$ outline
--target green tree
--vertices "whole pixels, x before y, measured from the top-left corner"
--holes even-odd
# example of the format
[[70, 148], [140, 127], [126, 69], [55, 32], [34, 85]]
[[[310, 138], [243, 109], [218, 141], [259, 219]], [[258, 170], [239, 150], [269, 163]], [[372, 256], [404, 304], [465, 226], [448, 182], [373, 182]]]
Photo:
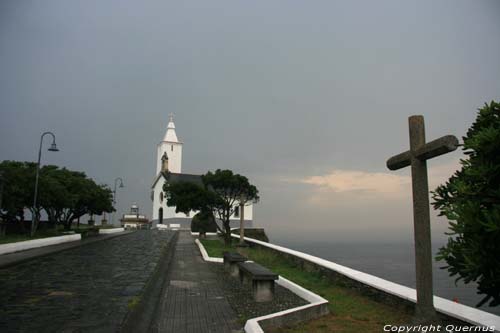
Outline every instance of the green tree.
[[239, 174], [235, 174], [230, 170], [222, 170], [218, 169], [213, 173], [209, 171], [207, 174], [201, 176], [202, 180], [202, 185], [189, 182], [178, 182], [170, 183], [167, 181], [164, 187], [167, 199], [167, 206], [176, 206], [176, 212], [180, 212], [187, 213], [192, 210], [196, 210], [204, 212], [211, 212], [222, 224], [222, 228], [217, 224], [217, 228], [222, 234], [227, 245], [231, 243], [230, 217], [234, 212], [235, 207], [239, 204], [239, 201], [242, 197], [246, 203], [259, 201], [258, 189], [255, 186], [250, 184], [247, 178]]
[[[65, 188], [65, 200], [52, 202], [45, 210], [57, 210], [55, 214], [59, 223], [63, 225], [67, 231], [71, 228], [72, 221], [81, 217], [87, 214], [95, 214], [99, 215], [105, 212], [113, 212], [112, 199], [112, 193], [110, 189], [102, 185], [98, 185], [91, 179], [86, 177], [85, 173], [81, 172], [71, 171], [63, 168], [58, 170], [57, 177], [57, 181]], [[55, 202], [59, 202], [56, 207]]]
[[489, 306], [498, 306], [500, 302], [500, 128], [500, 104], [493, 101], [480, 109], [475, 121], [463, 139], [463, 150], [467, 157], [460, 161], [462, 167], [444, 185], [440, 185], [433, 193], [433, 206], [440, 211], [440, 215], [445, 216], [450, 220], [448, 244], [439, 250], [437, 259], [446, 261], [448, 270], [451, 276], [457, 276], [457, 281], [461, 279], [466, 283], [476, 281], [478, 285], [478, 294], [486, 295], [476, 306], [480, 306], [489, 301]]
[[199, 232], [200, 236], [208, 232], [217, 232], [217, 226], [212, 211], [202, 211], [193, 216], [191, 223], [191, 232]]
[[33, 202], [35, 163], [12, 161], [2, 161], [0, 164], [0, 171], [2, 174], [3, 183], [2, 190], [2, 201], [0, 209], [0, 216], [5, 223], [20, 223], [22, 231], [24, 228], [24, 221], [25, 215], [23, 210], [27, 207], [31, 207]]

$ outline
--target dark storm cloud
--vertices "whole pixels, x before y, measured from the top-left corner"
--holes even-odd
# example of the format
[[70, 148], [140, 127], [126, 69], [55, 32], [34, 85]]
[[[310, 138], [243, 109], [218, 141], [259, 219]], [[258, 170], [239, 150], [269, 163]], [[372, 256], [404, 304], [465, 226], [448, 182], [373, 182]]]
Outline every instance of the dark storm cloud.
[[[443, 1], [406, 2], [392, 1], [295, 2], [191, 1], [51, 1], [2, 1], [0, 8], [0, 104], [1, 119], [0, 152], [2, 159], [35, 160], [39, 134], [47, 129], [55, 132], [62, 152], [44, 155], [44, 163], [53, 163], [84, 171], [100, 182], [111, 184], [115, 177], [124, 177], [126, 188], [119, 192], [119, 209], [122, 213], [135, 200], [150, 215], [149, 187], [155, 171], [155, 146], [165, 133], [169, 112], [174, 112], [178, 136], [184, 143], [183, 171], [200, 174], [208, 169], [230, 168], [249, 176], [261, 189], [263, 201], [255, 208], [256, 221], [276, 234], [292, 237], [293, 230], [302, 230], [304, 223], [317, 232], [339, 230], [353, 237], [361, 234], [352, 226], [357, 220], [368, 232], [387, 226], [389, 236], [411, 232], [411, 224], [393, 229], [389, 220], [408, 220], [410, 206], [379, 200], [353, 210], [358, 201], [355, 196], [337, 200], [345, 202], [344, 208], [326, 209], [308, 205], [307, 199], [316, 194], [315, 187], [283, 182], [283, 178], [305, 179], [314, 176], [325, 176], [335, 169], [377, 173], [384, 172], [386, 158], [407, 148], [407, 117], [412, 114], [425, 114], [428, 139], [449, 133], [462, 136], [475, 117], [475, 109], [491, 99], [500, 99], [500, 23], [497, 18], [500, 7], [499, 2]], [[435, 166], [456, 161], [460, 153], [430, 163]], [[298, 214], [298, 207], [304, 207], [308, 215]], [[408, 176], [407, 170], [396, 175]]]

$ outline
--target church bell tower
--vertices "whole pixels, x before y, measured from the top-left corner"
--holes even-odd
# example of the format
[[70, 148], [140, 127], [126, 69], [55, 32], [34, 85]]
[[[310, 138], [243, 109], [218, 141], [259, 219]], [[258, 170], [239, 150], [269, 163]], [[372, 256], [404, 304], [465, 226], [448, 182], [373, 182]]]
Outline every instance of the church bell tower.
[[[182, 155], [182, 147], [183, 143], [178, 140], [175, 130], [175, 125], [173, 119], [174, 115], [171, 113], [169, 116], [169, 121], [166, 133], [162, 141], [158, 144], [157, 149], [157, 165], [156, 174], [160, 173], [166, 164], [169, 172], [174, 173], [181, 173]], [[167, 163], [165, 163], [165, 158], [167, 158]]]

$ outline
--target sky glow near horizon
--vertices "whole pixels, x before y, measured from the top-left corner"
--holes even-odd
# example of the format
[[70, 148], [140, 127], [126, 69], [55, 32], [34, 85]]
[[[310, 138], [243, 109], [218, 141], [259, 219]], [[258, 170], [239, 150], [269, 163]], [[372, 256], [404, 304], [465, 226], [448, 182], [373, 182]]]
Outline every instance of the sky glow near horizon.
[[[40, 133], [48, 129], [56, 133], [60, 153], [44, 152], [43, 162], [84, 171], [98, 182], [112, 185], [115, 177], [122, 177], [126, 187], [118, 192], [118, 210], [121, 215], [136, 200], [145, 214], [151, 216], [150, 186], [155, 174], [156, 145], [165, 134], [169, 113], [174, 112], [177, 135], [184, 143], [182, 172], [198, 174], [218, 168], [231, 169], [248, 177], [260, 189], [261, 201], [255, 207], [255, 224], [266, 228], [271, 238], [278, 241], [412, 242], [411, 178], [409, 168], [391, 173], [385, 166], [386, 159], [409, 148], [407, 118], [414, 114], [424, 114], [428, 141], [449, 133], [461, 138], [475, 118], [477, 108], [493, 99], [500, 100], [500, 3], [496, 1], [334, 1], [303, 2], [189, 1], [175, 2], [155, 1], [1, 1], [0, 5], [0, 159], [35, 161]], [[431, 190], [454, 173], [463, 154], [459, 151], [428, 161]], [[447, 223], [433, 212], [433, 238], [443, 240]]]

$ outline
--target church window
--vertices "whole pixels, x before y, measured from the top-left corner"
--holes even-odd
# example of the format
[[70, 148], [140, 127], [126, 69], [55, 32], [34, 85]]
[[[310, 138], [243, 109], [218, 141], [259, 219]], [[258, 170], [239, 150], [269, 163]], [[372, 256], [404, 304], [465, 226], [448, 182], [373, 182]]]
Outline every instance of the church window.
[[173, 145], [171, 145], [171, 151], [173, 151]]
[[163, 192], [161, 190], [160, 195], [160, 202], [162, 202], [164, 198]]
[[239, 206], [236, 206], [234, 210], [234, 217], [239, 217]]

